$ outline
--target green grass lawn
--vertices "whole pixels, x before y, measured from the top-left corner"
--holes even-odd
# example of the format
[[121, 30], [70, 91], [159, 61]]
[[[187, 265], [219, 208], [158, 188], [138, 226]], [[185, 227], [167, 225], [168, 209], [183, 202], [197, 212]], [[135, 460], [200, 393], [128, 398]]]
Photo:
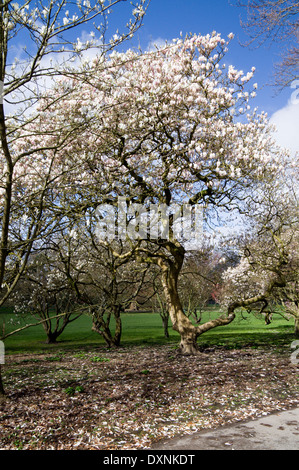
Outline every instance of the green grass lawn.
[[[228, 348], [240, 348], [246, 346], [256, 347], [270, 345], [289, 345], [294, 338], [294, 322], [285, 320], [280, 315], [274, 315], [272, 323], [267, 326], [262, 318], [258, 318], [253, 315], [245, 314], [241, 318], [240, 314], [230, 325], [213, 329], [199, 337], [198, 343], [201, 347], [220, 346]], [[53, 350], [83, 349], [105, 346], [105, 342], [100, 335], [91, 330], [92, 325], [91, 318], [83, 315], [67, 326], [63, 334], [59, 337], [57, 345], [47, 345], [45, 333], [41, 325], [29, 328], [6, 339], [5, 348], [7, 354], [27, 352], [43, 352]], [[165, 339], [161, 319], [158, 313], [123, 313], [122, 318], [123, 329], [121, 346], [138, 345], [173, 344], [174, 348], [178, 345], [179, 335], [173, 331], [170, 323], [169, 327], [170, 339]], [[14, 323], [16, 316], [12, 314], [10, 309], [1, 308], [0, 313], [0, 327], [2, 331], [3, 320], [7, 331], [17, 328], [26, 323], [34, 323], [34, 318], [23, 318], [19, 325]], [[216, 309], [210, 308], [203, 314], [203, 322], [218, 316], [220, 312]]]

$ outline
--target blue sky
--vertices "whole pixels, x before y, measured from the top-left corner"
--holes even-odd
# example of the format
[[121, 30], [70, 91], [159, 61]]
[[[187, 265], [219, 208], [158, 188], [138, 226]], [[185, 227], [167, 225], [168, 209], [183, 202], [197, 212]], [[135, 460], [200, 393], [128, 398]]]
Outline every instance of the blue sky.
[[[231, 43], [226, 62], [232, 64], [237, 68], [248, 72], [252, 66], [256, 67], [254, 82], [258, 82], [258, 89], [257, 96], [252, 103], [252, 107], [257, 106], [259, 110], [267, 112], [272, 121], [277, 126], [279, 135], [277, 139], [282, 146], [288, 146], [293, 150], [299, 150], [298, 132], [299, 128], [299, 103], [294, 104], [291, 100], [294, 91], [291, 87], [280, 92], [269, 84], [273, 81], [274, 66], [280, 59], [283, 47], [274, 43], [268, 43], [260, 47], [244, 47], [243, 44], [249, 39], [240, 25], [240, 18], [246, 19], [246, 10], [240, 8], [233, 5], [234, 0], [151, 0], [151, 2], [141, 28], [135, 36], [131, 43], [127, 43], [126, 47], [139, 45], [144, 49], [148, 48], [149, 43], [166, 39], [171, 40], [187, 33], [207, 34], [214, 30], [226, 36], [231, 32], [235, 33], [235, 38]], [[296, 86], [299, 90], [299, 82]]]
[[[266, 111], [278, 130], [277, 139], [280, 144], [295, 151], [299, 150], [299, 80], [296, 85], [298, 91], [296, 103], [291, 99], [296, 91], [290, 87], [279, 93], [270, 84], [273, 80], [274, 64], [278, 62], [282, 51], [278, 44], [267, 44], [257, 48], [251, 48], [242, 46], [248, 38], [240, 26], [240, 17], [246, 18], [246, 11], [233, 5], [236, 0], [151, 0], [148, 10], [144, 18], [142, 26], [131, 41], [123, 44], [122, 48], [136, 47], [140, 45], [143, 50], [147, 49], [151, 43], [171, 40], [187, 33], [204, 34], [210, 33], [214, 30], [226, 37], [232, 31], [235, 35], [235, 39], [231, 42], [226, 62], [245, 72], [250, 71], [252, 67], [257, 67], [253, 83], [258, 82], [257, 96], [251, 103], [252, 108], [257, 107], [261, 111]], [[122, 33], [131, 9], [130, 0], [120, 2], [109, 17], [108, 37], [112, 36], [118, 27]], [[91, 24], [85, 24], [81, 30], [72, 33], [84, 39], [94, 29]], [[15, 42], [15, 49], [10, 52], [20, 56], [23, 45], [19, 42], [22, 38], [18, 37]]]
[[244, 43], [248, 38], [240, 26], [240, 15], [244, 16], [244, 10], [232, 5], [230, 0], [152, 0], [143, 22], [143, 26], [136, 35], [132, 44], [140, 43], [143, 49], [147, 47], [149, 42], [161, 39], [172, 39], [180, 36], [180, 31], [184, 35], [189, 32], [204, 34], [210, 33], [214, 30], [226, 36], [232, 31], [236, 37], [230, 45], [227, 62], [231, 63], [237, 68], [249, 72], [252, 66], [256, 67], [255, 81], [259, 84], [259, 93], [256, 101], [258, 106], [265, 111], [271, 114], [284, 106], [291, 94], [291, 90], [286, 90], [278, 95], [272, 87], [268, 85], [273, 78], [273, 64], [279, 60], [279, 49], [277, 45], [265, 45], [259, 48], [245, 48], [240, 43]]

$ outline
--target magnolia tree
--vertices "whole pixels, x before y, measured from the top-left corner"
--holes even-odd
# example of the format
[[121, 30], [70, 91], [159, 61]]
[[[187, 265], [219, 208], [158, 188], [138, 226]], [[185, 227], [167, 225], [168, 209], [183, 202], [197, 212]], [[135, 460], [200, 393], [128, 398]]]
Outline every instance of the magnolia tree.
[[146, 276], [148, 269], [148, 264], [139, 265], [127, 252], [127, 247], [121, 242], [107, 243], [100, 243], [96, 240], [90, 216], [84, 230], [83, 219], [73, 230], [66, 230], [50, 242], [48, 255], [52, 261], [53, 268], [49, 273], [48, 281], [54, 284], [58, 282], [61, 288], [66, 284], [68, 291], [71, 291], [74, 298], [73, 309], [75, 304], [78, 310], [92, 317], [92, 329], [101, 335], [109, 347], [120, 345], [122, 330], [121, 312], [129, 308], [130, 304], [137, 299], [142, 302], [147, 299], [148, 282]]
[[255, 223], [254, 227], [249, 227], [246, 237], [233, 241], [240, 256], [240, 262], [234, 267], [230, 267], [223, 273], [223, 287], [221, 297], [221, 303], [226, 306], [228, 310], [232, 311], [239, 307], [259, 312], [264, 315], [267, 324], [271, 323], [271, 317], [274, 312], [293, 319], [295, 324], [295, 335], [298, 336], [298, 325], [299, 321], [298, 312], [299, 293], [298, 286], [299, 265], [298, 248], [298, 203], [296, 191], [292, 189], [292, 179], [289, 174], [286, 188], [286, 182], [281, 181], [280, 186], [275, 188], [271, 187], [263, 188], [263, 196], [258, 203], [251, 208]]
[[66, 276], [62, 276], [62, 272], [59, 268], [60, 261], [55, 255], [49, 251], [32, 257], [28, 262], [26, 272], [21, 279], [9, 301], [14, 305], [15, 319], [17, 320], [24, 315], [28, 322], [28, 315], [41, 320], [41, 324], [46, 334], [48, 344], [56, 343], [58, 338], [64, 331], [68, 324], [76, 320], [82, 313], [75, 293]]
[[121, 313], [130, 308], [131, 303], [137, 301], [144, 302], [147, 298], [148, 281], [146, 277], [148, 270], [148, 264], [138, 264], [127, 252], [127, 247], [120, 242], [106, 244], [94, 243], [94, 236], [89, 230], [90, 238], [76, 236], [79, 246], [76, 254], [70, 250], [68, 254], [72, 268], [76, 272], [78, 277], [77, 281], [73, 283], [73, 275], [65, 264], [64, 272], [73, 286], [82, 310], [92, 318], [92, 329], [103, 337], [108, 347], [119, 346], [121, 341], [122, 329], [122, 322]]
[[[206, 36], [195, 35], [176, 40], [155, 51], [143, 54], [131, 51], [110, 54], [105, 61], [100, 57], [84, 64], [88, 79], [82, 80], [81, 68], [78, 78], [62, 77], [56, 87], [40, 101], [38, 119], [31, 125], [45, 131], [45, 143], [50, 129], [65, 125], [70, 129], [80, 127], [80, 133], [73, 134], [57, 157], [54, 170], [62, 209], [78, 213], [101, 204], [98, 215], [104, 217], [107, 227], [106, 238], [126, 238], [132, 245], [130, 251], [136, 259], [159, 265], [164, 293], [173, 327], [181, 336], [181, 352], [188, 354], [196, 353], [198, 336], [212, 328], [230, 323], [234, 318], [234, 312], [200, 325], [194, 325], [184, 312], [178, 291], [178, 278], [192, 237], [199, 241], [203, 233], [192, 223], [201, 217], [198, 208], [205, 208], [208, 217], [221, 216], [225, 211], [241, 210], [246, 200], [254, 195], [255, 187], [262, 181], [272, 179], [284, 166], [282, 153], [274, 144], [266, 115], [250, 110], [249, 100], [255, 96], [256, 84], [250, 85], [255, 70], [245, 73], [225, 64], [224, 59], [232, 34], [227, 40], [215, 32]], [[176, 215], [182, 207], [190, 215], [187, 230], [182, 219]], [[48, 112], [48, 100], [59, 99], [59, 105]], [[45, 151], [40, 154], [45, 167], [50, 160], [49, 152]], [[161, 229], [155, 222], [160, 212]], [[179, 221], [183, 222], [183, 234], [178, 227]], [[43, 168], [35, 178], [42, 178]], [[99, 240], [104, 232], [99, 229]]]
[[148, 290], [152, 283], [148, 276], [148, 265], [137, 264], [132, 257], [127, 255], [127, 248], [121, 243], [116, 242], [108, 244], [100, 243], [94, 243], [94, 235], [92, 230], [86, 226], [86, 232], [82, 231], [82, 220], [79, 228], [73, 229], [68, 228], [61, 230], [59, 234], [48, 239], [47, 246], [42, 252], [32, 256], [27, 265], [26, 271], [11, 297], [11, 301], [17, 314], [16, 319], [22, 314], [30, 315], [42, 319], [41, 323], [47, 335], [48, 343], [55, 343], [68, 324], [74, 321], [82, 314], [88, 315], [92, 320], [92, 329], [101, 335], [109, 347], [120, 345], [122, 330], [121, 312], [129, 308], [130, 304], [137, 299], [139, 303], [144, 303], [151, 294]]
[[[52, 172], [54, 165], [57, 171], [56, 158], [58, 151], [62, 152], [67, 140], [74, 133], [79, 133], [79, 126], [70, 128], [63, 122], [58, 126], [45, 128], [41, 126], [36, 114], [36, 105], [40, 98], [63, 72], [71, 76], [78, 73], [76, 62], [85, 57], [97, 53], [98, 57], [102, 57], [125, 40], [130, 38], [140, 26], [149, 2], [148, 0], [141, 0], [130, 3], [126, 0], [87, 0], [74, 2], [67, 0], [26, 0], [19, 3], [8, 0], [1, 0], [0, 5], [0, 217], [0, 306], [9, 298], [25, 270], [32, 249], [40, 246], [47, 235], [61, 224], [60, 220], [49, 211], [54, 201], [51, 189], [56, 186], [57, 173]], [[121, 10], [126, 19], [123, 25], [119, 24], [117, 30], [109, 32], [107, 26], [112, 10]], [[47, 104], [48, 114], [52, 104], [58, 105], [56, 96], [52, 99], [49, 94]]]
[[271, 322], [272, 314], [276, 312], [286, 318], [294, 320], [295, 330], [295, 335], [298, 336], [299, 325], [298, 302], [299, 298], [298, 281], [298, 240], [291, 233], [287, 232], [279, 235], [275, 234], [263, 238], [269, 251], [262, 251], [261, 244], [252, 242], [242, 248], [243, 254], [238, 266], [227, 270], [223, 276], [223, 288], [221, 297], [221, 304], [231, 311], [242, 308], [263, 314], [267, 325]]

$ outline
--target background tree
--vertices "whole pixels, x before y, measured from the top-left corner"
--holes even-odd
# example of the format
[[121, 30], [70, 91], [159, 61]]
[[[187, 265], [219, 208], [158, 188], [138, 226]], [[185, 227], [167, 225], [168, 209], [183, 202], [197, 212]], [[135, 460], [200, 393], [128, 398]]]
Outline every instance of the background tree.
[[274, 312], [294, 318], [295, 326], [295, 334], [298, 335], [298, 221], [298, 203], [296, 191], [292, 190], [292, 181], [290, 177], [287, 182], [281, 181], [279, 187], [274, 188], [270, 186], [263, 193], [262, 199], [250, 209], [254, 214], [255, 225], [248, 231], [247, 235], [236, 243], [241, 257], [239, 264], [226, 270], [224, 274], [224, 284], [222, 301], [229, 309], [244, 308], [264, 315], [268, 325], [271, 321], [271, 316]]
[[92, 317], [92, 329], [101, 335], [109, 347], [120, 345], [122, 330], [121, 313], [127, 309], [134, 300], [143, 303], [147, 300], [148, 283], [146, 279], [148, 268], [146, 264], [139, 266], [129, 253], [126, 244], [117, 241], [106, 243], [97, 239], [94, 230], [94, 224], [90, 215], [85, 219], [81, 219], [75, 226], [73, 221], [72, 228], [61, 232], [59, 236], [53, 239], [50, 244], [50, 254], [55, 263], [50, 273], [51, 279], [59, 280], [71, 291], [74, 298], [73, 304], [82, 312]]
[[[89, 301], [89, 313], [92, 317], [93, 325], [93, 330], [102, 335], [109, 347], [120, 345], [122, 330], [122, 324], [121, 313], [129, 309], [134, 302], [142, 302], [146, 300], [146, 296], [147, 286], [146, 281], [147, 265], [140, 266], [130, 257], [120, 258], [125, 251], [118, 246], [116, 251], [112, 244], [111, 246], [102, 247], [93, 256], [92, 269], [84, 282], [91, 287], [97, 292], [98, 301], [97, 303]], [[112, 319], [114, 320], [115, 325], [113, 328]]]
[[198, 325], [202, 320], [202, 314], [210, 301], [214, 301], [213, 293], [221, 280], [221, 273], [224, 268], [223, 263], [222, 254], [217, 252], [211, 244], [203, 244], [201, 250], [192, 251], [186, 255], [185, 261], [180, 275], [179, 288], [180, 295], [185, 312], [188, 317], [192, 316]]
[[241, 0], [237, 0], [237, 5], [246, 9], [247, 13], [247, 19], [240, 22], [245, 31], [250, 37], [249, 45], [254, 43], [258, 46], [268, 41], [277, 42], [281, 47], [281, 62], [276, 65], [275, 84], [281, 89], [290, 85], [292, 81], [299, 78], [299, 70], [298, 66], [299, 60], [299, 2], [296, 0], [251, 0], [247, 1]]
[[57, 338], [62, 334], [68, 324], [74, 321], [81, 315], [80, 306], [73, 290], [66, 277], [63, 277], [61, 270], [59, 268], [60, 260], [49, 250], [38, 255], [31, 260], [27, 266], [26, 272], [18, 284], [11, 298], [11, 302], [14, 306], [14, 309], [17, 314], [31, 315], [42, 320], [42, 325], [47, 336], [47, 343], [51, 344], [57, 342]]

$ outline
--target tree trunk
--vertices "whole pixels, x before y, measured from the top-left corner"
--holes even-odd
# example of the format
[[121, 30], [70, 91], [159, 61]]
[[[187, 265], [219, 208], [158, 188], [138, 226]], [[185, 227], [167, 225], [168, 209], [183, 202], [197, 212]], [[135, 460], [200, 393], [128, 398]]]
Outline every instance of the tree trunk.
[[113, 311], [115, 319], [115, 332], [114, 336], [113, 341], [114, 346], [120, 346], [121, 337], [122, 333], [122, 329], [121, 312], [121, 307], [119, 306], [115, 306]]
[[100, 312], [96, 312], [93, 317], [93, 323], [92, 330], [96, 332], [101, 335], [104, 339], [108, 347], [110, 348], [114, 346], [116, 347], [120, 346], [121, 337], [122, 331], [121, 310], [120, 306], [117, 305], [112, 308], [115, 321], [115, 331], [113, 336], [110, 327], [110, 313], [105, 321], [104, 317], [105, 312], [104, 310]]
[[165, 318], [165, 315], [162, 319], [163, 323], [164, 333], [165, 338], [169, 339], [168, 323], [168, 316], [169, 318], [168, 314]]
[[299, 317], [295, 317], [295, 326], [294, 331], [295, 337], [299, 337]]
[[92, 331], [94, 331], [102, 336], [105, 341], [108, 348], [111, 348], [113, 345], [113, 338], [109, 327], [108, 327], [102, 322], [98, 320], [93, 319]]
[[182, 307], [178, 292], [178, 277], [182, 263], [178, 263], [177, 265], [173, 264], [169, 265], [160, 265], [162, 269], [162, 283], [170, 317], [172, 322], [172, 328], [180, 334], [180, 352], [184, 355], [194, 355], [198, 353], [197, 342], [198, 333], [197, 329], [185, 314]]
[[223, 316], [200, 325], [195, 326], [185, 314], [182, 307], [178, 292], [178, 279], [183, 260], [182, 256], [181, 262], [166, 264], [162, 261], [159, 263], [162, 270], [162, 283], [170, 317], [172, 322], [173, 329], [180, 334], [180, 352], [184, 355], [195, 355], [199, 353], [198, 349], [197, 340], [200, 335], [213, 328], [226, 325], [230, 323], [234, 320], [235, 316], [234, 312], [235, 306], [233, 305], [229, 308], [227, 316]]
[[55, 344], [57, 343], [57, 339], [59, 335], [60, 334], [56, 331], [52, 332], [51, 330], [49, 331], [47, 331], [47, 339], [46, 343], [49, 344]]
[[198, 354], [198, 350], [197, 339], [199, 335], [198, 334], [195, 327], [191, 327], [193, 328], [186, 328], [182, 331], [181, 335], [180, 348], [180, 353], [183, 355], [194, 355]]

